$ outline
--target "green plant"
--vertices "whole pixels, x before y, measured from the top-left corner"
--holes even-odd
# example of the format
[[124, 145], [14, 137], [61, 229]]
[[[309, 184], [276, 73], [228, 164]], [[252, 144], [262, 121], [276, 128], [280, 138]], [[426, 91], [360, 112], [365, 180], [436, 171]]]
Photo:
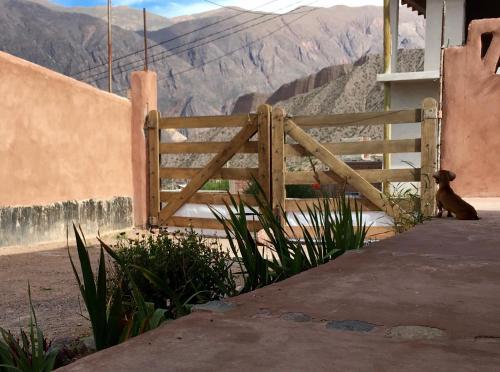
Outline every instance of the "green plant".
[[76, 239], [77, 249], [82, 275], [82, 280], [77, 271], [68, 247], [68, 253], [71, 265], [82, 296], [87, 309], [92, 327], [96, 349], [101, 350], [119, 343], [158, 326], [165, 318], [165, 310], [155, 309], [153, 304], [145, 302], [140, 292], [130, 276], [129, 282], [132, 289], [133, 305], [127, 309], [123, 307], [121, 289], [117, 287], [110, 290], [107, 285], [108, 284], [104, 254], [104, 250], [113, 256], [113, 251], [105, 244], [101, 242], [97, 276], [93, 272], [83, 233], [73, 226]]
[[31, 291], [28, 284], [28, 290], [30, 313], [29, 332], [27, 333], [22, 329], [20, 329], [20, 336], [16, 337], [10, 332], [0, 328], [0, 333], [2, 337], [0, 341], [0, 371], [44, 372], [52, 371], [58, 352], [56, 348], [51, 347], [51, 345], [45, 338], [38, 324], [31, 297]]
[[189, 310], [189, 305], [202, 303], [232, 295], [235, 291], [235, 283], [230, 270], [232, 263], [228, 254], [222, 251], [219, 245], [215, 247], [192, 230], [187, 230], [184, 234], [178, 233], [171, 235], [166, 233], [134, 239], [120, 239], [115, 247], [116, 260], [122, 263], [116, 267], [118, 285], [122, 287], [125, 297], [131, 292], [127, 282], [123, 282], [124, 274], [123, 268], [127, 267], [131, 276], [145, 298], [159, 307], [165, 307], [168, 311], [168, 316], [174, 318], [186, 314]]
[[229, 180], [210, 180], [205, 183], [201, 190], [210, 191], [228, 191], [229, 189]]
[[[225, 204], [229, 218], [211, 207], [212, 212], [217, 220], [222, 224], [231, 249], [240, 267], [244, 280], [243, 292], [252, 290], [292, 276], [300, 272], [319, 265], [334, 259], [348, 250], [362, 247], [367, 231], [366, 225], [362, 223], [362, 212], [355, 203], [356, 226], [353, 222], [349, 199], [344, 196], [334, 199], [324, 199], [294, 217], [304, 238], [303, 242], [293, 234], [293, 224], [286, 215], [285, 211], [281, 208], [281, 218], [275, 215], [272, 207], [258, 184], [254, 181], [258, 191], [255, 195], [257, 207], [253, 207], [229, 195], [230, 204]], [[268, 239], [264, 247], [260, 247], [256, 237], [249, 228], [246, 216], [247, 209], [258, 216], [258, 220]], [[337, 205], [333, 210], [329, 205], [332, 201]]]
[[[287, 199], [288, 198], [304, 199], [309, 198], [316, 198], [320, 195], [321, 191], [314, 188], [315, 185], [285, 185]], [[244, 191], [243, 194], [258, 195], [260, 192], [258, 183], [251, 181], [248, 186]]]
[[391, 191], [384, 191], [384, 194], [390, 205], [399, 205], [403, 206], [402, 211], [398, 216], [394, 218], [394, 229], [396, 233], [402, 233], [411, 229], [415, 226], [429, 219], [430, 218], [424, 216], [421, 210], [420, 202], [420, 198], [417, 187], [411, 183], [409, 187], [403, 184], [398, 184], [395, 186], [391, 186]]
[[305, 199], [310, 198], [317, 198], [319, 195], [319, 191], [315, 189], [312, 185], [287, 185], [285, 186], [286, 190], [286, 194], [287, 198]]
[[[301, 214], [295, 216], [303, 237], [305, 247], [313, 265], [318, 265], [334, 259], [349, 250], [359, 249], [363, 247], [368, 232], [368, 228], [363, 221], [363, 213], [356, 200], [346, 197], [344, 193], [332, 198], [326, 197], [317, 200], [317, 202], [303, 210], [299, 208]], [[351, 204], [355, 205], [353, 211]], [[355, 217], [355, 221], [353, 221], [353, 213]], [[307, 221], [307, 224], [300, 221]]]

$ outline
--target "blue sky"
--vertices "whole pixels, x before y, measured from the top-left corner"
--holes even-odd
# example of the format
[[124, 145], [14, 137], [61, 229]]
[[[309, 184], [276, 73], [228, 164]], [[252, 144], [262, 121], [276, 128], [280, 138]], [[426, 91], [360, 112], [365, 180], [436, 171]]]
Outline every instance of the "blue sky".
[[[249, 9], [255, 9], [261, 11], [271, 12], [275, 11], [284, 12], [291, 10], [302, 5], [323, 6], [328, 7], [336, 5], [362, 6], [363, 5], [382, 5], [383, 0], [302, 0], [276, 0], [271, 3], [271, 0], [212, 0], [216, 3], [226, 6], [236, 6]], [[168, 17], [172, 17], [197, 13], [215, 9], [218, 7], [202, 0], [178, 0], [174, 1], [166, 0], [112, 0], [112, 5], [126, 5], [142, 9], [144, 6], [148, 11]], [[108, 0], [50, 0], [53, 2], [61, 5], [70, 6], [87, 6], [106, 5]]]

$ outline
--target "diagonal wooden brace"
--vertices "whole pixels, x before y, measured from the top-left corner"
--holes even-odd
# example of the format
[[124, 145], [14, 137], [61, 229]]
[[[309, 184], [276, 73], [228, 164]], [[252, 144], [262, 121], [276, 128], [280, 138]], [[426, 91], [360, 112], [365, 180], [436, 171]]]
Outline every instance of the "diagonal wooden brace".
[[346, 164], [338, 159], [324, 146], [309, 135], [290, 119], [285, 120], [284, 132], [295, 140], [301, 145], [313, 156], [317, 158], [327, 165], [336, 176], [355, 188], [366, 197], [369, 201], [392, 217], [396, 217], [400, 215], [402, 211], [398, 205], [391, 205], [383, 194], [354, 170]]
[[216, 155], [196, 176], [192, 178], [188, 185], [169, 203], [167, 205], [160, 213], [160, 224], [164, 224], [217, 172], [224, 166], [226, 162], [232, 158], [238, 151], [258, 130], [258, 125], [256, 121], [251, 121], [225, 146], [223, 150]]

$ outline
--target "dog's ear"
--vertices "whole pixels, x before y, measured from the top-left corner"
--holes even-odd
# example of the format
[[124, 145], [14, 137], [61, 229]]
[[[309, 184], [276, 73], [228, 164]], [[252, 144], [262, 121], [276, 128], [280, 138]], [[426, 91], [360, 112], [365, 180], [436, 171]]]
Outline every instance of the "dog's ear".
[[449, 180], [452, 181], [456, 178], [456, 174], [454, 172], [450, 171], [448, 172], [449, 176]]
[[436, 178], [436, 181], [439, 181], [440, 176], [440, 172], [434, 172], [436, 173], [432, 173], [434, 174], [432, 175], [435, 180]]

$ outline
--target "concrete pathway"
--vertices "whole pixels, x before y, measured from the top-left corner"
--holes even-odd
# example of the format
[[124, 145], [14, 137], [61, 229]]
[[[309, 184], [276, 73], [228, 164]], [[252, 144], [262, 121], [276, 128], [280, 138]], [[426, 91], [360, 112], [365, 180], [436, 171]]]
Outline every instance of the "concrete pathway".
[[215, 307], [215, 311], [199, 311], [118, 346], [87, 357], [65, 368], [68, 371], [380, 371], [500, 371], [500, 212], [480, 212], [481, 221], [434, 220], [397, 237], [374, 244], [359, 252], [348, 253], [334, 262], [301, 274], [288, 280], [230, 300], [228, 307]]

